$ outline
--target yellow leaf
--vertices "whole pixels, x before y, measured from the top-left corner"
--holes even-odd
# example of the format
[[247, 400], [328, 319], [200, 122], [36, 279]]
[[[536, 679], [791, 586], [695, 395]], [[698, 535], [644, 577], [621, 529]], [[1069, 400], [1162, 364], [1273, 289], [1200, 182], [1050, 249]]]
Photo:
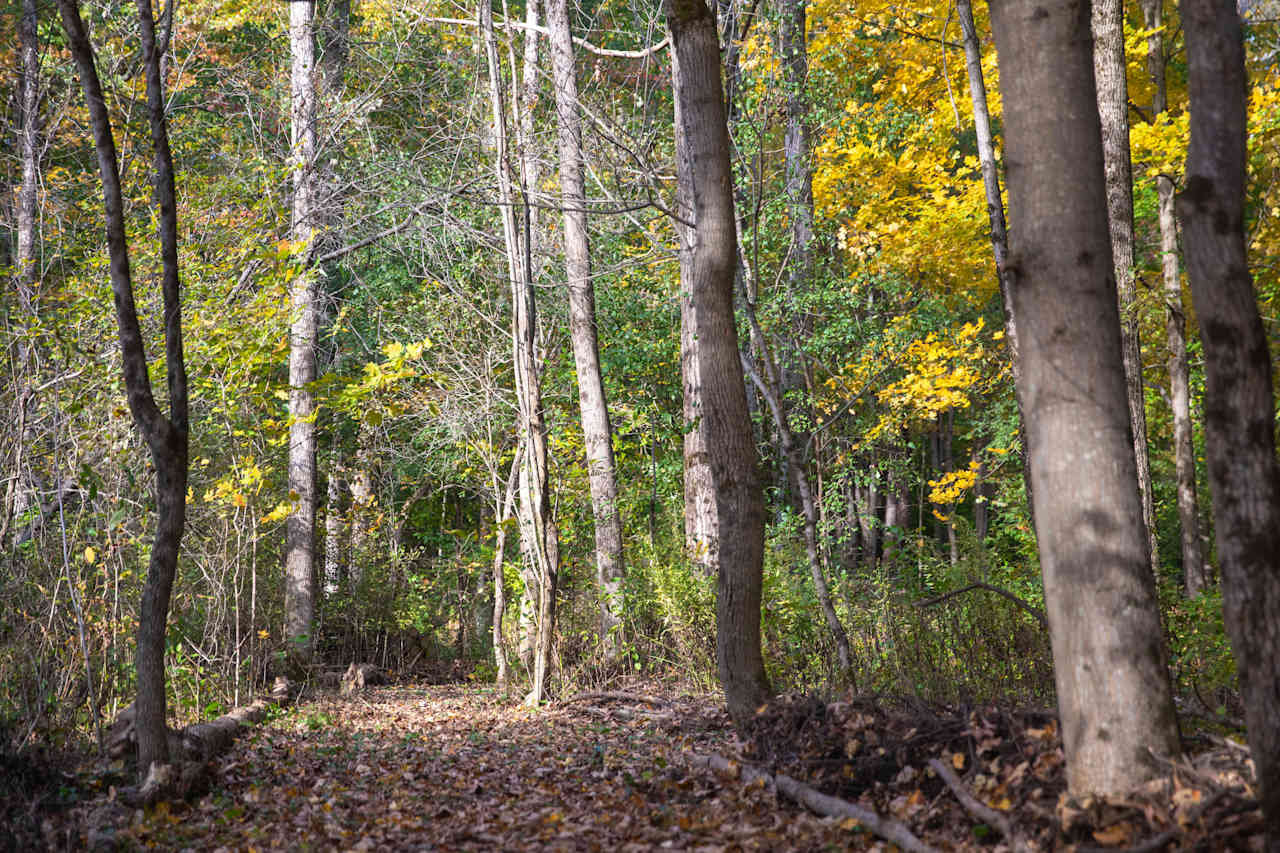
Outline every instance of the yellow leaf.
[[952, 760], [953, 767], [958, 770], [964, 769], [965, 763], [965, 757], [963, 753], [953, 753]]
[[257, 632], [258, 638], [264, 640], [268, 639], [270, 636], [270, 632], [264, 629]]
[[97, 555], [95, 549], [92, 547], [86, 547], [84, 551], [84, 559], [87, 564], [92, 565], [96, 560]]

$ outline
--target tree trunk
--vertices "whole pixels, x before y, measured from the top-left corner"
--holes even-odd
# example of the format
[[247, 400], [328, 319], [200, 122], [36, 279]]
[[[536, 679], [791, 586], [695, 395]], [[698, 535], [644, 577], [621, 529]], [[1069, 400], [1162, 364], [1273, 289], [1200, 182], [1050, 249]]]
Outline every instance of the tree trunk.
[[[313, 655], [315, 519], [316, 511], [316, 460], [315, 401], [310, 386], [316, 377], [316, 353], [320, 307], [318, 271], [307, 263], [291, 284], [291, 314], [289, 369], [289, 411], [290, 421], [288, 489], [297, 499], [286, 521], [285, 558], [285, 615], [290, 667], [296, 671], [309, 664]], [[289, 35], [291, 54], [291, 169], [292, 173], [291, 240], [308, 255], [316, 235], [316, 159], [317, 147], [315, 67], [314, 0], [296, 0], [289, 4]]]
[[[1023, 483], [1029, 509], [1034, 506], [1030, 466], [1030, 452], [1027, 444], [1024, 408], [1017, 393], [1020, 383], [1019, 335], [1012, 307], [1012, 296], [1007, 276], [1008, 236], [989, 110], [982, 67], [981, 44], [973, 17], [971, 0], [957, 0], [957, 11], [962, 33], [975, 130], [977, 152], [982, 172], [990, 227], [990, 236], [1001, 296], [1005, 335], [1019, 412], [1019, 436], [1023, 449]], [[1034, 510], [1030, 509], [1032, 521], [1034, 527]]]
[[[1171, 178], [1161, 175], [1156, 178], [1158, 203], [1162, 271], [1166, 313], [1166, 330], [1169, 352], [1168, 366], [1171, 405], [1174, 423], [1174, 448], [1178, 507], [1181, 535], [1181, 553], [1186, 593], [1189, 598], [1199, 594], [1208, 584], [1208, 573], [1201, 542], [1196, 479], [1196, 464], [1193, 440], [1193, 426], [1190, 409], [1190, 382], [1186, 346], [1186, 323], [1179, 266], [1174, 200], [1175, 187]], [[1148, 67], [1154, 90], [1151, 113], [1153, 120], [1167, 109], [1163, 31], [1163, 0], [1143, 0], [1144, 28], [1152, 32], [1148, 37]]]
[[1011, 215], [1015, 227], [1007, 271], [1020, 335], [1021, 389], [1030, 448], [1036, 520], [1070, 790], [1118, 794], [1146, 781], [1158, 769], [1146, 754], [1177, 755], [1180, 749], [1135, 468], [1109, 238], [1105, 220], [1106, 192], [1094, 85], [1088, 3], [1077, 0], [1002, 0], [992, 8], [1001, 71]]
[[1104, 159], [1108, 218], [1119, 311], [1121, 320], [1122, 350], [1138, 482], [1153, 575], [1158, 575], [1159, 561], [1146, 426], [1136, 284], [1134, 273], [1134, 245], [1132, 179], [1129, 142], [1128, 101], [1124, 44], [1123, 0], [1092, 0], [1093, 58]]
[[137, 0], [146, 88], [162, 263], [163, 320], [169, 415], [162, 414], [153, 396], [133, 292], [116, 147], [90, 43], [75, 0], [58, 0], [70, 47], [77, 64], [90, 117], [103, 189], [110, 272], [128, 404], [134, 421], [149, 446], [156, 470], [157, 527], [140, 605], [136, 663], [138, 687], [137, 718], [139, 777], [144, 779], [153, 764], [168, 762], [164, 656], [167, 616], [185, 522], [188, 463], [188, 391], [183, 351], [174, 172], [168, 139], [163, 90], [150, 0]]
[[577, 84], [567, 0], [548, 0], [547, 14], [553, 63], [553, 88], [556, 98], [560, 168], [561, 205], [563, 209], [566, 269], [568, 282], [570, 328], [579, 392], [579, 400], [592, 501], [596, 551], [597, 579], [600, 598], [600, 639], [606, 662], [616, 662], [624, 643], [621, 618], [624, 571], [621, 521], [611, 427], [600, 363], [596, 327], [596, 309], [590, 260], [583, 172], [583, 160]]
[[714, 16], [702, 0], [667, 0], [665, 10], [672, 38], [678, 185], [682, 188], [678, 200], [682, 282], [682, 343], [692, 350], [693, 358], [682, 357], [685, 390], [695, 416], [691, 429], [700, 433], [711, 493], [699, 497], [699, 528], [708, 534], [706, 565], [717, 573], [717, 663], [729, 710], [739, 727], [747, 724], [772, 693], [764, 670], [760, 639], [764, 511], [733, 312], [733, 283], [736, 246], [728, 138]]
[[[551, 663], [558, 564], [558, 537], [551, 514], [550, 491], [547, 473], [547, 438], [537, 361], [536, 314], [533, 285], [531, 208], [527, 197], [536, 187], [527, 132], [521, 132], [521, 199], [517, 201], [510, 170], [506, 107], [490, 4], [485, 0], [479, 4], [479, 17], [489, 76], [495, 149], [495, 166], [513, 307], [512, 334], [521, 441], [525, 451], [519, 477], [521, 545], [526, 555], [526, 597], [530, 599], [529, 617], [532, 627], [532, 685], [525, 702], [532, 705], [543, 701]], [[527, 34], [524, 74], [532, 92], [536, 73], [536, 29]], [[528, 17], [536, 23], [536, 4], [529, 4]], [[517, 223], [517, 204], [523, 215]], [[522, 106], [531, 113], [532, 102]]]
[[27, 415], [32, 399], [32, 344], [27, 333], [35, 319], [34, 308], [35, 289], [40, 272], [37, 258], [38, 194], [40, 160], [39, 77], [38, 19], [35, 0], [23, 0], [18, 32], [20, 63], [17, 97], [18, 151], [22, 175], [15, 212], [16, 240], [13, 279], [18, 300], [19, 326], [25, 333], [13, 348], [12, 377], [14, 407], [12, 421], [15, 425], [12, 459], [0, 506], [0, 551], [7, 552], [11, 546], [10, 531], [19, 494], [27, 478], [23, 470], [23, 456], [26, 445]]
[[[759, 374], [751, 364], [746, 353], [742, 357], [743, 368], [754, 383], [770, 409], [788, 467], [793, 476], [801, 505], [806, 553], [820, 608], [837, 650], [837, 658], [841, 674], [848, 675], [851, 669], [851, 656], [847, 634], [835, 609], [826, 579], [818, 543], [818, 510], [808, 473], [807, 461], [791, 429], [784, 403], [780, 396], [778, 370], [766, 353], [762, 353], [767, 379]], [[747, 303], [750, 322], [756, 324], [753, 308]]]
[[1276, 460], [1272, 362], [1248, 266], [1245, 233], [1246, 143], [1246, 79], [1240, 19], [1231, 0], [1183, 0], [1181, 7], [1187, 50], [1191, 132], [1186, 183], [1177, 204], [1183, 229], [1187, 268], [1206, 360], [1205, 433], [1226, 624], [1237, 663], [1250, 747], [1257, 770], [1268, 850], [1280, 850], [1280, 625], [1275, 618], [1280, 609], [1280, 467]]
[[523, 447], [518, 447], [508, 475], [505, 492], [500, 493], [495, 466], [492, 485], [495, 501], [495, 540], [493, 571], [494, 597], [492, 625], [492, 638], [495, 660], [497, 684], [505, 690], [509, 680], [509, 663], [503, 628], [503, 624], [507, 602], [505, 579], [505, 562], [506, 524], [512, 514], [519, 471], [522, 467]]
[[343, 476], [340, 452], [335, 449], [331, 455], [330, 467], [327, 485], [327, 497], [325, 515], [324, 582], [323, 592], [327, 596], [337, 595], [343, 588], [348, 574], [348, 553], [346, 547], [349, 541], [349, 514], [348, 485]]

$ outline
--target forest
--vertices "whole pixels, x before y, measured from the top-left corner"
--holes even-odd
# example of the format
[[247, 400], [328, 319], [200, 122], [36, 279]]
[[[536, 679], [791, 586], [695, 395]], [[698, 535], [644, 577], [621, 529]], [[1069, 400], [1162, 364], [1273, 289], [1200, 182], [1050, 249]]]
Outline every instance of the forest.
[[[142, 848], [262, 843], [163, 835], [179, 808], [209, 814], [250, 762], [273, 768], [270, 737], [327, 737], [421, 712], [385, 751], [452, 730], [462, 752], [436, 751], [433, 774], [473, 774], [482, 743], [559, 741], [597, 779], [627, 779], [614, 809], [643, 796], [702, 804], [688, 776], [651, 778], [678, 731], [701, 786], [717, 772], [747, 785], [728, 810], [754, 813], [763, 791], [827, 817], [775, 837], [773, 825], [706, 849], [837, 849], [881, 838], [901, 849], [1052, 849], [1067, 844], [1280, 848], [1280, 482], [1273, 391], [1280, 271], [1280, 8], [1267, 0], [916, 0], [485, 0], [470, 6], [444, 0], [9, 0], [0, 6], [0, 277], [0, 816], [33, 832], [14, 848], [89, 844], [92, 825], [54, 841], [45, 813], [70, 814], [65, 792], [35, 803], [22, 780], [87, 756], [79, 788], [132, 786], [145, 808], [119, 838]], [[203, 728], [262, 705], [267, 722], [224, 760], [206, 799], [159, 780]], [[337, 849], [570, 849], [564, 805], [542, 836], [468, 835], [316, 836]], [[718, 812], [594, 828], [617, 841], [694, 848], [690, 828], [725, 821]], [[822, 811], [800, 788], [871, 812]], [[890, 764], [855, 757], [884, 739]], [[604, 745], [603, 721], [638, 741]], [[468, 714], [491, 727], [449, 730]]]

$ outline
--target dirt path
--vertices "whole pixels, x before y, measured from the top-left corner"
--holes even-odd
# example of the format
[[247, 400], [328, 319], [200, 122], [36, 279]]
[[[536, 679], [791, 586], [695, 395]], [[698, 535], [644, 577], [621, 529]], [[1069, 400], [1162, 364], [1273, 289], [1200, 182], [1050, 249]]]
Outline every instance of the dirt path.
[[721, 712], [706, 702], [686, 698], [663, 707], [601, 699], [529, 712], [472, 687], [402, 687], [376, 689], [352, 698], [326, 698], [308, 703], [248, 734], [218, 764], [214, 790], [190, 805], [162, 805], [121, 837], [144, 848], [208, 850], [479, 850], [633, 851], [646, 850], [845, 850], [871, 843], [866, 834], [779, 804], [773, 795], [687, 770], [678, 753], [685, 748], [731, 752], [733, 737]]

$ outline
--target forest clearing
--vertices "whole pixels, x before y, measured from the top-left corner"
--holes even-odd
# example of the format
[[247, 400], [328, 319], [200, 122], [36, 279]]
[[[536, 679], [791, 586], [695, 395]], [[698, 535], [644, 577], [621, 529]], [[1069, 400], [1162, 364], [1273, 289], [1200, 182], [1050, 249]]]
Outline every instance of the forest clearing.
[[1280, 320], [1280, 6], [1270, 0], [434, 0], [10, 0], [0, 5], [0, 278], [0, 808], [10, 847], [204, 849], [1263, 849], [1280, 853], [1280, 488], [1274, 384]]

